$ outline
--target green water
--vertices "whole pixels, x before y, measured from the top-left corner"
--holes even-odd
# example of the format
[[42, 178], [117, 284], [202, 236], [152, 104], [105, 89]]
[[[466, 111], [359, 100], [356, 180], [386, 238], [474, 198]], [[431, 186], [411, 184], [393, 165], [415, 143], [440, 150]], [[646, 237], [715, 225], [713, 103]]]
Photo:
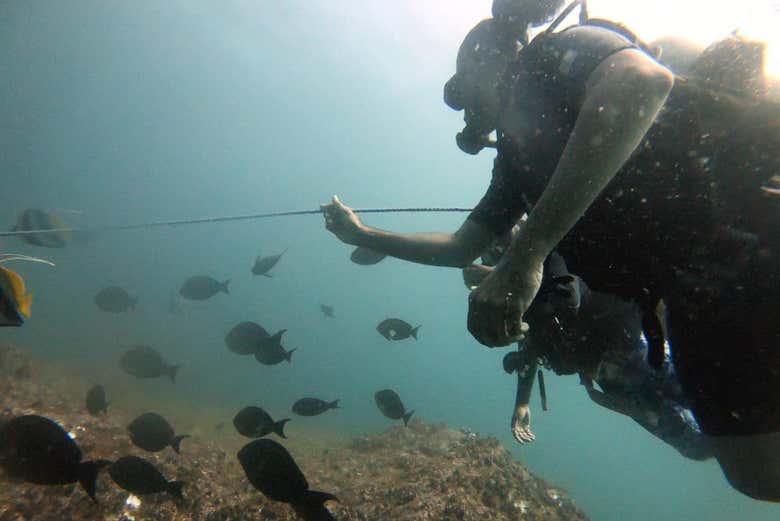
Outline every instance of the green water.
[[[449, 18], [446, 3], [321, 1], [271, 2], [182, 0], [121, 2], [76, 0], [69, 2], [0, 1], [0, 170], [2, 177], [0, 220], [10, 227], [19, 211], [28, 207], [58, 209], [70, 223], [84, 226], [313, 208], [337, 193], [348, 206], [470, 206], [476, 204], [490, 181], [491, 153], [467, 157], [456, 148], [453, 135], [462, 127], [461, 116], [441, 103], [442, 86], [452, 73], [458, 45], [469, 26], [489, 14], [489, 1], [476, 2]], [[61, 250], [40, 250], [8, 238], [1, 249], [47, 256], [58, 266], [18, 266], [35, 295], [33, 316], [22, 329], [0, 331], [0, 338], [31, 348], [37, 355], [68, 363], [108, 389], [138, 384], [158, 399], [207, 403], [231, 412], [255, 403], [281, 417], [300, 396], [340, 399], [343, 409], [315, 419], [319, 428], [348, 435], [382, 430], [391, 423], [376, 411], [372, 393], [386, 387], [396, 388], [409, 408], [425, 419], [495, 435], [535, 472], [565, 489], [594, 520], [776, 520], [778, 507], [750, 500], [729, 488], [715, 463], [690, 463], [627, 419], [605, 412], [590, 402], [575, 377], [546, 376], [552, 411], [542, 413], [535, 398], [532, 411], [537, 442], [520, 448], [509, 432], [515, 381], [500, 370], [504, 350], [490, 350], [477, 344], [465, 329], [466, 293], [459, 271], [410, 265], [391, 259], [371, 268], [349, 263], [349, 249], [325, 231], [319, 215], [240, 223], [125, 232], [85, 238]], [[253, 319], [271, 330], [287, 328], [286, 347], [297, 347], [292, 363], [267, 368], [227, 352], [222, 339], [233, 324]], [[148, 343], [182, 368], [175, 386], [166, 381], [135, 382], [115, 365], [124, 344]], [[202, 303], [186, 303], [181, 315], [168, 314], [169, 302], [184, 279], [198, 273], [231, 280], [231, 292]], [[367, 224], [400, 231], [455, 230], [463, 215], [383, 215], [366, 218]], [[137, 311], [120, 315], [100, 313], [91, 297], [109, 283], [123, 286], [139, 300]], [[396, 316], [422, 326], [419, 340], [390, 344], [373, 330], [381, 319]], [[277, 253], [290, 248], [270, 279], [251, 275], [255, 256]], [[324, 319], [318, 305], [333, 305], [337, 318]]]

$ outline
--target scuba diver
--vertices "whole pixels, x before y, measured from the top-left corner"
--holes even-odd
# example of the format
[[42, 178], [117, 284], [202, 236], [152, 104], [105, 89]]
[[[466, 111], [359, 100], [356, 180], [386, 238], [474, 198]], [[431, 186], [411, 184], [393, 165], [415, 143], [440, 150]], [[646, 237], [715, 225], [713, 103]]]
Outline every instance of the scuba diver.
[[[526, 336], [529, 325], [521, 320], [541, 286], [544, 261], [554, 248], [590, 289], [637, 303], [648, 347], [648, 363], [662, 368], [664, 339], [668, 339], [675, 371], [701, 431], [709, 437], [714, 453], [728, 481], [739, 491], [758, 499], [780, 501], [780, 230], [780, 104], [766, 95], [762, 56], [738, 70], [753, 73], [735, 88], [720, 49], [746, 49], [746, 43], [731, 37], [704, 51], [690, 68], [696, 74], [676, 78], [636, 36], [619, 24], [591, 18], [581, 9], [580, 23], [558, 31], [558, 25], [581, 1], [574, 1], [555, 19], [565, 0], [495, 0], [492, 19], [483, 20], [470, 31], [459, 49], [455, 75], [445, 84], [444, 101], [451, 108], [464, 111], [465, 128], [455, 138], [460, 149], [472, 155], [490, 146], [497, 150], [490, 187], [456, 233], [399, 234], [368, 227], [337, 198], [322, 207], [327, 228], [344, 242], [417, 263], [464, 268], [514, 225], [528, 206], [533, 210], [499, 263], [469, 297], [468, 329], [485, 346], [505, 346]], [[546, 29], [529, 41], [528, 30], [551, 22]], [[665, 329], [655, 312], [662, 301], [666, 309]]]
[[[504, 370], [510, 374], [517, 373], [517, 390], [511, 425], [513, 437], [520, 443], [533, 442], [536, 436], [531, 431], [529, 401], [538, 374], [543, 410], [547, 410], [546, 395], [540, 364], [560, 375], [578, 374], [591, 400], [600, 406], [631, 418], [646, 430], [674, 448], [685, 457], [695, 460], [704, 460], [713, 457], [711, 446], [694, 419], [676, 377], [667, 351], [659, 369], [650, 366], [647, 356], [647, 343], [642, 333], [642, 314], [638, 306], [613, 295], [591, 291], [579, 278], [570, 273], [563, 258], [554, 251], [545, 261], [543, 279], [539, 292], [525, 315], [530, 327], [525, 339], [517, 344], [517, 350], [507, 354], [503, 361]], [[482, 264], [469, 266], [463, 270], [464, 283], [470, 288], [476, 287], [492, 270], [511, 241], [511, 235], [497, 241], [482, 256]], [[513, 229], [512, 235], [517, 235], [517, 224]]]

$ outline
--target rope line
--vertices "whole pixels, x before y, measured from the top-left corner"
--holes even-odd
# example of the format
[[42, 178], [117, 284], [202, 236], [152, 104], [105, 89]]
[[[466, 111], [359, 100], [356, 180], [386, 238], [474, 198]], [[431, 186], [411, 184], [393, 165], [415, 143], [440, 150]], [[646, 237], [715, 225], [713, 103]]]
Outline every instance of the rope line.
[[[298, 210], [230, 216], [211, 217], [179, 220], [162, 221], [110, 226], [103, 226], [88, 228], [59, 228], [28, 230], [20, 230], [0, 232], [0, 237], [9, 237], [27, 235], [37, 235], [61, 233], [89, 233], [141, 229], [209, 223], [215, 223], [292, 216], [321, 214], [323, 210], [317, 209], [315, 210]], [[439, 213], [470, 212], [472, 208], [452, 207], [417, 207], [413, 208], [376, 208], [352, 209], [356, 213]]]

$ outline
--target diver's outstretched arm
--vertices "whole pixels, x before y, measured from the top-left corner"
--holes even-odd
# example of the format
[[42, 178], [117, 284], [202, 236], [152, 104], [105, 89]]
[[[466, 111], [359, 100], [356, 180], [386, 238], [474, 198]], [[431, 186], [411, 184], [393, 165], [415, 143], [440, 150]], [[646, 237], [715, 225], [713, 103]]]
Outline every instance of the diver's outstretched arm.
[[339, 201], [338, 197], [334, 196], [330, 204], [321, 205], [325, 220], [326, 228], [345, 243], [373, 250], [394, 257], [421, 264], [464, 268], [470, 264], [495, 238], [491, 232], [472, 220], [466, 220], [456, 233], [429, 233], [401, 234], [382, 230], [366, 226], [351, 209]]

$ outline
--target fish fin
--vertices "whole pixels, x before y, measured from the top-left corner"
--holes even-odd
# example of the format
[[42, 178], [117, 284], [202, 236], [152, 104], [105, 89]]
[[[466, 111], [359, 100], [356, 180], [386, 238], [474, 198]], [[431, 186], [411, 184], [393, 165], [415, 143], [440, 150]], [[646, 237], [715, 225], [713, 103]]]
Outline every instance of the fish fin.
[[292, 363], [291, 362], [292, 353], [298, 349], [296, 348], [294, 348], [286, 352], [285, 357], [288, 363]]
[[179, 499], [183, 499], [183, 493], [182, 489], [186, 482], [182, 481], [169, 481], [167, 484], [167, 492], [171, 494], [174, 498]]
[[271, 274], [267, 273], [263, 273], [262, 276], [269, 278], [273, 278]]
[[335, 521], [335, 518], [323, 504], [327, 501], [339, 501], [337, 497], [331, 494], [317, 491], [307, 490], [302, 495], [299, 500], [292, 504], [296, 512], [306, 521]]
[[282, 336], [286, 333], [287, 329], [284, 329], [279, 331], [270, 337], [268, 340], [270, 342], [274, 345], [281, 345]]
[[410, 419], [414, 413], [416, 411], [412, 410], [405, 414], [403, 416], [404, 425], [407, 426]]
[[411, 330], [411, 336], [416, 340], [418, 339], [417, 335], [418, 331], [421, 326], [422, 325], [419, 325], [417, 326]]
[[229, 288], [228, 286], [232, 279], [228, 279], [226, 280], [220, 284], [220, 291], [221, 291], [227, 294], [230, 294]]
[[181, 366], [179, 365], [172, 365], [174, 366], [169, 366], [167, 370], [168, 371], [168, 375], [173, 383], [176, 383], [176, 377], [177, 373]]
[[31, 316], [32, 294], [25, 294], [18, 298], [18, 302], [19, 312], [26, 317], [28, 318]]
[[272, 427], [272, 431], [279, 436], [283, 438], [287, 438], [284, 432], [284, 425], [291, 420], [287, 418], [274, 423]]
[[335, 495], [328, 493], [319, 491], [311, 490], [306, 490], [301, 497], [300, 503], [311, 505], [321, 505], [328, 501], [332, 501], [341, 502]]
[[95, 496], [96, 490], [96, 481], [99, 471], [112, 462], [107, 460], [83, 461], [78, 468], [78, 478], [79, 482], [85, 491], [96, 504], [97, 500]]
[[336, 399], [328, 404], [328, 408], [331, 409], [336, 409], [341, 408], [339, 405], [339, 403], [340, 399]]
[[182, 440], [186, 438], [190, 438], [192, 436], [188, 435], [180, 435], [174, 437], [171, 443], [171, 446], [176, 453], [180, 455], [180, 445]]

